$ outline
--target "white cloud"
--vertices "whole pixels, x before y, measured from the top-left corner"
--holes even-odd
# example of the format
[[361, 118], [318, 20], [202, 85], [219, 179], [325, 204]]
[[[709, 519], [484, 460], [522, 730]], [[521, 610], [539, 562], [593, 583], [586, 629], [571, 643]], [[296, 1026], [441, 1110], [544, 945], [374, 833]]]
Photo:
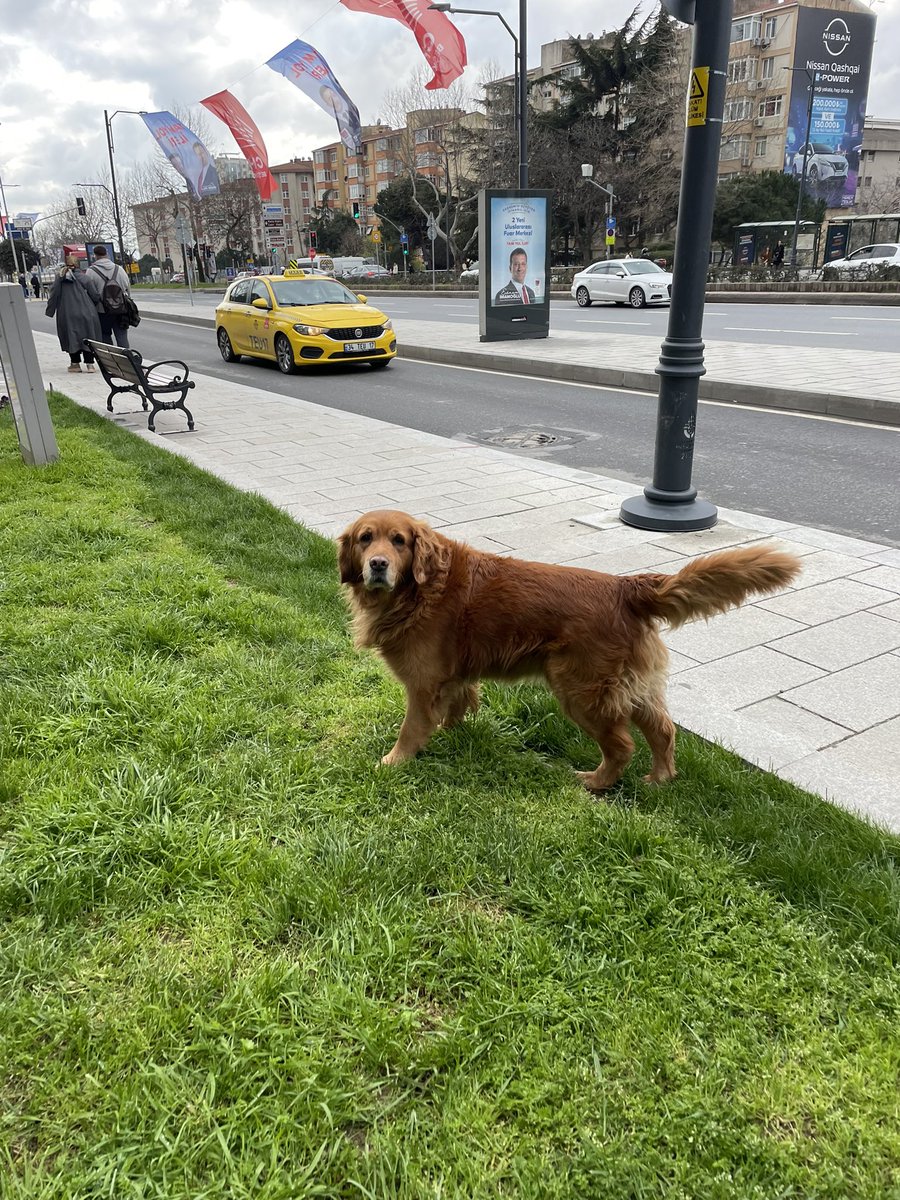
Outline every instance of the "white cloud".
[[[73, 183], [98, 179], [107, 161], [103, 110], [153, 110], [195, 106], [203, 96], [228, 88], [244, 103], [264, 135], [272, 163], [304, 155], [337, 137], [334, 124], [309, 100], [263, 65], [267, 59], [298, 36], [318, 47], [359, 108], [364, 124], [382, 116], [385, 94], [401, 86], [423, 68], [423, 60], [413, 35], [391, 20], [349, 11], [332, 0], [297, 0], [289, 7], [253, 0], [210, 0], [201, 6], [178, 0], [159, 0], [143, 5], [130, 0], [91, 0], [75, 14], [70, 0], [32, 0], [23, 15], [21, 0], [0, 0], [0, 171], [5, 185], [19, 185], [6, 196], [12, 211], [48, 211], [68, 193]], [[565, 6], [530, 0], [528, 15], [529, 65], [537, 64], [541, 43], [590, 32], [596, 36], [623, 23], [639, 0], [605, 0], [599, 24], [597, 0], [568, 0]], [[900, 0], [877, 3], [878, 32], [868, 112], [884, 117], [900, 115], [900, 69], [891, 50], [900, 36]], [[453, 19], [467, 41], [469, 64], [465, 77], [474, 89], [486, 63], [512, 70], [512, 42], [497, 18], [457, 15]], [[123, 114], [113, 121], [117, 169], [160, 155], [139, 117]], [[227, 128], [208, 116], [219, 137], [212, 149], [238, 152]], [[515, 30], [518, 22], [517, 0], [501, 0], [496, 6]], [[649, 15], [654, 5], [645, 0], [642, 15]]]

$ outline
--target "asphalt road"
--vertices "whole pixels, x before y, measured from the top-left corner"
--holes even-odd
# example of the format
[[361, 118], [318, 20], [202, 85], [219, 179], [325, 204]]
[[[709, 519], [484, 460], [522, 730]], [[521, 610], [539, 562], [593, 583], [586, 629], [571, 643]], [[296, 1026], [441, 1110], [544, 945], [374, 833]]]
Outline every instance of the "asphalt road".
[[[900, 307], [887, 305], [824, 305], [723, 303], [712, 300], [704, 310], [703, 339], [774, 345], [797, 345], [853, 352], [877, 351], [896, 352], [900, 349]], [[570, 300], [560, 299], [551, 302], [551, 329], [587, 332], [593, 330], [624, 335], [665, 336], [668, 317], [668, 306], [638, 310], [595, 304], [583, 310]], [[374, 302], [392, 317], [440, 321], [478, 325], [478, 311], [476, 298], [452, 298], [439, 295], [395, 296], [385, 293], [373, 295]], [[222, 294], [196, 293], [194, 312], [210, 316]], [[188, 293], [183, 289], [154, 293], [191, 311]]]
[[[644, 485], [652, 476], [657, 396], [582, 385], [568, 385], [512, 375], [398, 360], [383, 373], [350, 364], [287, 378], [274, 365], [247, 361], [229, 366], [220, 359], [211, 330], [145, 318], [131, 340], [147, 359], [184, 358], [195, 372], [446, 436], [460, 437]], [[703, 496], [718, 504], [900, 547], [900, 505], [897, 494], [900, 429], [701, 402], [692, 480]], [[524, 431], [539, 431], [557, 440], [534, 450], [514, 450], [508, 442]], [[27, 306], [33, 327], [51, 332], [55, 327], [37, 304]], [[194, 394], [197, 419], [202, 420], [202, 386]]]

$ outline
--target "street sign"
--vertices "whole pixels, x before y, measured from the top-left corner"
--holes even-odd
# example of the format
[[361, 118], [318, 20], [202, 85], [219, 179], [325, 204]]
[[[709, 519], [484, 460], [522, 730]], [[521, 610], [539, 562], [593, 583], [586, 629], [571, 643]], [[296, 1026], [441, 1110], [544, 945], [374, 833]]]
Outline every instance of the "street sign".
[[607, 234], [615, 232], [616, 228], [616, 218], [612, 216], [608, 216], [606, 220], [606, 226]]
[[264, 217], [271, 218], [284, 216], [284, 210], [282, 205], [266, 204], [263, 208]]
[[264, 226], [267, 228], [277, 228], [285, 226], [283, 218], [264, 218]]
[[373, 243], [377, 244], [381, 243], [382, 239], [380, 230], [376, 229], [371, 233], [371, 239]]
[[400, 240], [401, 244], [408, 244], [408, 234], [403, 231], [400, 235]]

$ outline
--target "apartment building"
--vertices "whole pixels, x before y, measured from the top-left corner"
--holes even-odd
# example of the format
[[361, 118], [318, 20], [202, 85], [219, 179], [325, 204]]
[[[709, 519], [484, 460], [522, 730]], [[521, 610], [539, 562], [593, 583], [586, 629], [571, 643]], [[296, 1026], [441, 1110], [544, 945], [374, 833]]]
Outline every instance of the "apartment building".
[[316, 205], [350, 212], [357, 215], [362, 225], [371, 226], [380, 223], [373, 210], [379, 192], [394, 180], [411, 172], [431, 180], [439, 190], [445, 190], [449, 182], [454, 189], [467, 172], [468, 160], [463, 132], [479, 127], [484, 121], [483, 115], [453, 107], [413, 110], [406, 114], [406, 124], [401, 128], [393, 128], [382, 123], [362, 127], [362, 154], [350, 155], [339, 140], [314, 150]]
[[866, 116], [859, 167], [857, 195], [857, 207], [864, 212], [900, 212], [900, 120]]
[[[314, 162], [310, 159], [294, 158], [287, 162], [270, 166], [270, 172], [276, 180], [277, 191], [273, 191], [269, 204], [282, 206], [284, 226], [274, 236], [274, 248], [284, 251], [284, 258], [306, 255], [309, 249], [308, 228], [313, 208], [316, 203]], [[283, 246], [278, 244], [279, 235], [284, 239]], [[270, 235], [269, 244], [273, 241]]]

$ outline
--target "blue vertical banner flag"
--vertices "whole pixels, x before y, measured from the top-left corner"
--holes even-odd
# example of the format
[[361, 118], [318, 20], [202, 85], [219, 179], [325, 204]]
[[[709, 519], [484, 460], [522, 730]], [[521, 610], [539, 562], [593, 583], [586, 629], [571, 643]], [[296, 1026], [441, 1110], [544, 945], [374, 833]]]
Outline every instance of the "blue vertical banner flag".
[[297, 39], [267, 61], [267, 65], [287, 79], [307, 95], [325, 111], [334, 116], [340, 133], [340, 138], [348, 153], [356, 155], [361, 152], [361, 125], [358, 109], [349, 98], [321, 54], [312, 46]]
[[219, 194], [220, 186], [217, 170], [205, 145], [191, 130], [167, 111], [141, 114], [143, 121], [172, 166], [185, 180], [192, 195], [198, 200], [206, 196]]

